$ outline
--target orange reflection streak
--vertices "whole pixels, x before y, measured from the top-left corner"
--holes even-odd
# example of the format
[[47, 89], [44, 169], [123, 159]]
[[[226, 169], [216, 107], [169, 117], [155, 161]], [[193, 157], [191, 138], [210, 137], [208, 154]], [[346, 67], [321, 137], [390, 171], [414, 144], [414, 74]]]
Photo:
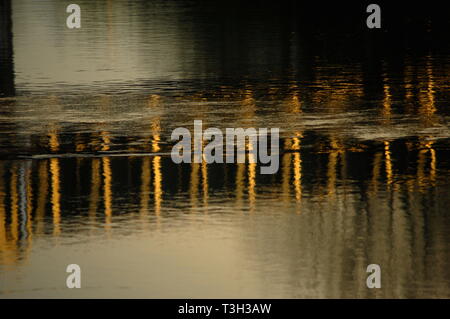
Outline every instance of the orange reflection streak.
[[[162, 198], [163, 193], [162, 188], [161, 158], [161, 156], [155, 156], [153, 160], [154, 192], [154, 196], [155, 214], [158, 218], [161, 212]], [[153, 135], [152, 144], [152, 152], [156, 152], [160, 151], [160, 145], [159, 147], [160, 139], [160, 133], [161, 129], [160, 125], [159, 118], [157, 118], [152, 121], [151, 128], [152, 126], [152, 137]], [[151, 99], [152, 103], [150, 104], [153, 106], [159, 103], [159, 97], [152, 96]]]
[[152, 124], [152, 133], [153, 137], [152, 142], [152, 150], [153, 152], [157, 152], [160, 151], [160, 148], [159, 144], [160, 140], [160, 134], [159, 136], [160, 130], [160, 126], [159, 121], [157, 118]]
[[[292, 158], [292, 153], [287, 153], [283, 154], [282, 163], [282, 187], [283, 201], [287, 202], [288, 200], [289, 202], [290, 192], [290, 180], [291, 178], [290, 173], [290, 169]], [[291, 150], [292, 143], [291, 139], [286, 139], [285, 145], [285, 149]]]
[[427, 103], [426, 108], [426, 113], [428, 116], [432, 116], [436, 111], [434, 93], [435, 95], [435, 88], [434, 90], [435, 85], [434, 83], [433, 68], [432, 61], [430, 56], [427, 57], [426, 68], [428, 81], [427, 84], [427, 98], [429, 103]]
[[392, 173], [393, 175], [392, 168], [392, 162], [391, 158], [390, 145], [389, 141], [384, 141], [384, 146], [385, 164], [386, 174], [387, 182], [388, 189], [392, 183]]
[[430, 155], [431, 156], [430, 167], [430, 180], [433, 186], [435, 186], [436, 176], [436, 153], [432, 146], [434, 142], [430, 142], [426, 144], [429, 149]]
[[103, 194], [105, 214], [105, 229], [110, 230], [111, 225], [112, 213], [112, 191], [111, 187], [112, 177], [110, 159], [107, 157], [103, 157], [102, 160], [103, 172], [104, 194]]
[[102, 131], [100, 134], [102, 139], [102, 151], [106, 151], [110, 149], [111, 139], [109, 133], [109, 132]]
[[[434, 186], [436, 175], [436, 155], [435, 151], [432, 146], [434, 142], [430, 141], [428, 142], [421, 142], [419, 148], [417, 171], [418, 183], [420, 187], [420, 191], [424, 190], [423, 188], [426, 184], [427, 180]], [[426, 175], [425, 171], [426, 155], [428, 152], [430, 155], [430, 159], [429, 178], [427, 179]]]
[[48, 160], [43, 160], [39, 162], [38, 172], [39, 180], [37, 205], [36, 210], [36, 230], [35, 230], [37, 234], [41, 234], [43, 232], [44, 222], [45, 208], [48, 192]]
[[190, 187], [190, 192], [189, 190], [190, 195], [191, 207], [194, 210], [197, 206], [198, 189], [199, 185], [199, 180], [198, 176], [199, 170], [199, 163], [191, 163]]
[[[206, 208], [208, 204], [208, 169], [206, 161], [203, 160], [202, 163], [202, 171], [201, 169], [202, 175], [202, 181], [203, 199], [203, 204]], [[206, 209], [205, 212], [207, 212]]]
[[[404, 84], [405, 92], [405, 99], [408, 100], [412, 99], [413, 97], [413, 93], [412, 76], [412, 65], [410, 61], [408, 61], [405, 66], [405, 75], [404, 79], [405, 85]], [[410, 106], [409, 105], [409, 103], [407, 103], [406, 107]]]
[[[160, 130], [161, 132], [160, 123], [160, 119], [159, 117], [157, 118], [153, 118], [151, 122], [151, 126], [150, 131], [151, 129], [152, 140], [151, 144], [153, 153], [154, 152], [158, 152], [160, 149], [159, 145], [160, 139]], [[147, 102], [148, 107], [151, 108], [160, 107], [162, 104], [161, 98], [160, 96], [155, 94], [151, 94], [148, 99]]]
[[60, 187], [59, 164], [59, 160], [56, 158], [51, 158], [50, 161], [51, 183], [51, 193], [52, 191], [51, 200], [52, 207], [53, 223], [54, 228], [53, 231], [54, 236], [58, 236], [60, 233], [60, 223], [61, 219], [60, 202]]
[[292, 149], [298, 151], [294, 153], [294, 176], [295, 198], [298, 203], [301, 199], [302, 194], [301, 181], [302, 175], [301, 171], [302, 159], [301, 161], [300, 147], [301, 139], [300, 141], [301, 134], [296, 134], [300, 137], [297, 137], [293, 138], [293, 142]]
[[[298, 91], [295, 91], [292, 95], [292, 96], [289, 102], [289, 106], [290, 112], [295, 113], [300, 113], [302, 112], [301, 107], [301, 103], [299, 97]], [[296, 88], [296, 86], [293, 87]]]
[[427, 78], [426, 86], [426, 90], [425, 94], [421, 94], [419, 99], [420, 103], [419, 111], [423, 125], [427, 127], [433, 125], [433, 116], [437, 110], [435, 106], [435, 83], [433, 73], [433, 68], [432, 61], [430, 56], [428, 56], [425, 67], [426, 69], [426, 80]]
[[249, 204], [250, 212], [252, 213], [254, 212], [256, 196], [255, 188], [256, 184], [256, 159], [254, 153], [252, 153], [252, 144], [248, 142], [248, 150], [249, 148], [248, 159], [249, 162], [248, 167], [248, 188]]
[[57, 134], [56, 129], [52, 129], [49, 133], [49, 143], [50, 149], [53, 153], [54, 152], [58, 151], [59, 147], [59, 142]]
[[151, 108], [153, 108], [157, 107], [162, 106], [162, 99], [160, 95], [156, 94], [151, 94], [147, 102], [147, 106]]
[[163, 193], [162, 188], [162, 184], [161, 163], [161, 156], [156, 156], [153, 160], [153, 164], [154, 186], [154, 194], [155, 210], [155, 214], [158, 218], [160, 215], [162, 203], [162, 197]]
[[389, 123], [391, 117], [392, 111], [392, 100], [391, 102], [392, 97], [390, 92], [390, 88], [388, 84], [386, 82], [384, 85], [384, 91], [383, 106], [382, 113], [383, 117], [383, 121], [385, 124]]

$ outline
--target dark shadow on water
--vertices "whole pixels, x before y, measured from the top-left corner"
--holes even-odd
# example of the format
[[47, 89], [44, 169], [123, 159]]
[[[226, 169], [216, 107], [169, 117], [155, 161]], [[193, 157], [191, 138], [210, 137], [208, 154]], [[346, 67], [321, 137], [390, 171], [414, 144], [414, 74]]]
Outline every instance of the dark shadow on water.
[[0, 97], [14, 96], [15, 92], [14, 79], [13, 48], [12, 29], [11, 6], [11, 0], [1, 0], [0, 3]]

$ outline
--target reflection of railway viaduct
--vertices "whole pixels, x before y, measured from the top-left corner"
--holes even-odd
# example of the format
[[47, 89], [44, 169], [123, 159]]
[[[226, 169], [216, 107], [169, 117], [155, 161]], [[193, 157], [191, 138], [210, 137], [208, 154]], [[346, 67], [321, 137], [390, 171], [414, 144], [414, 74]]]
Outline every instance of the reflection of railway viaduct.
[[0, 96], [9, 96], [14, 95], [15, 88], [14, 87], [14, 78], [13, 55], [12, 27], [11, 8], [11, 0], [0, 0]]
[[[143, 228], [163, 218], [177, 218], [176, 214], [165, 215], [166, 209], [174, 199], [189, 204], [193, 213], [207, 212], [212, 194], [227, 194], [236, 209], [258, 214], [264, 211], [258, 199], [261, 194], [273, 196], [285, 206], [286, 211], [309, 214], [313, 211], [324, 211], [331, 215], [345, 213], [348, 224], [356, 217], [360, 226], [372, 228], [371, 232], [379, 234], [396, 223], [403, 225], [414, 225], [415, 232], [420, 230], [424, 216], [419, 202], [435, 195], [436, 170], [442, 169], [438, 151], [433, 144], [418, 141], [418, 152], [410, 151], [409, 158], [417, 154], [417, 162], [410, 167], [411, 174], [400, 174], [394, 163], [402, 160], [402, 153], [395, 150], [406, 146], [399, 142], [378, 146], [357, 150], [345, 149], [344, 142], [338, 138], [317, 137], [307, 132], [299, 132], [295, 137], [283, 140], [282, 146], [291, 152], [283, 153], [278, 174], [269, 177], [255, 174], [258, 170], [255, 164], [192, 164], [174, 165], [169, 158], [160, 155], [84, 158], [51, 158], [33, 161], [3, 162], [0, 168], [0, 249], [3, 264], [21, 260], [20, 253], [27, 251], [34, 236], [47, 236], [58, 237], [73, 229], [71, 215], [75, 212], [91, 224], [104, 225], [105, 231], [109, 232], [117, 214], [121, 214], [121, 222], [133, 222], [137, 212]], [[153, 153], [159, 150], [159, 128], [154, 126], [149, 138]], [[108, 149], [111, 142], [106, 131], [96, 137], [103, 149]], [[398, 228], [393, 236], [401, 243], [407, 235]], [[374, 240], [372, 252], [381, 255], [383, 248]], [[58, 150], [58, 138], [55, 134], [50, 141], [52, 149]], [[349, 203], [358, 202], [358, 198], [363, 200], [367, 207], [353, 207]], [[410, 238], [422, 243], [424, 235], [419, 232]], [[359, 210], [375, 217], [369, 224]], [[306, 199], [312, 197], [319, 199], [319, 204], [315, 204]], [[305, 145], [316, 145], [314, 149], [301, 147]], [[412, 218], [397, 212], [405, 210]], [[330, 223], [335, 226], [343, 221], [336, 220]], [[399, 183], [399, 177], [406, 182]], [[357, 236], [368, 236], [362, 233]]]

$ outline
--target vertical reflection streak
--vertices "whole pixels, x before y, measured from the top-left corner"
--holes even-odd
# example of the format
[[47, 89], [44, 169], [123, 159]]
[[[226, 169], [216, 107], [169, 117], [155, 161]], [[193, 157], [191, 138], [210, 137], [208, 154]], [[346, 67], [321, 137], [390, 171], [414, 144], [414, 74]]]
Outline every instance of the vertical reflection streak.
[[433, 187], [435, 186], [436, 176], [436, 152], [433, 148], [432, 146], [433, 144], [431, 141], [428, 145], [430, 153], [431, 160], [430, 163], [430, 180]]
[[160, 133], [161, 127], [160, 129], [159, 119], [155, 119], [152, 123], [152, 133], [153, 137], [152, 142], [152, 150], [153, 152], [157, 152], [160, 151], [160, 145], [159, 147], [160, 139]]
[[156, 217], [159, 217], [161, 212], [162, 197], [163, 193], [162, 188], [162, 184], [161, 163], [161, 156], [156, 156], [153, 160], [154, 190], [154, 197], [155, 213]]
[[60, 233], [61, 211], [60, 210], [60, 187], [59, 164], [59, 160], [56, 158], [51, 158], [50, 161], [51, 183], [51, 202], [52, 206], [53, 226], [53, 232], [54, 236], [58, 236]]
[[109, 135], [109, 132], [102, 131], [100, 134], [102, 139], [102, 151], [108, 151], [110, 149], [111, 139]]
[[[203, 200], [203, 204], [206, 208], [208, 205], [208, 196], [209, 198], [208, 190], [208, 169], [207, 164], [205, 160], [203, 160], [202, 163], [202, 186]], [[207, 212], [207, 210], [204, 211]]]
[[[159, 218], [161, 211], [162, 197], [163, 193], [162, 186], [161, 160], [161, 156], [155, 156], [153, 160], [154, 192], [154, 205], [155, 215]], [[156, 152], [160, 151], [160, 145], [159, 147], [160, 139], [160, 130], [161, 132], [160, 121], [158, 117], [152, 121], [152, 137], [153, 135], [152, 144], [152, 151]]]
[[103, 176], [104, 192], [103, 197], [104, 201], [105, 217], [105, 229], [110, 230], [111, 225], [112, 213], [112, 188], [111, 190], [112, 177], [110, 159], [111, 158], [105, 157], [102, 158], [103, 170]]
[[434, 98], [435, 90], [434, 88], [435, 84], [434, 85], [433, 67], [431, 57], [432, 56], [427, 56], [426, 68], [427, 74], [427, 95], [428, 101], [426, 111], [427, 115], [429, 116], [433, 115], [436, 111], [435, 102], [435, 96]]
[[253, 213], [255, 209], [256, 191], [255, 193], [256, 179], [256, 160], [255, 156], [253, 152], [251, 143], [249, 143], [249, 151], [248, 158], [249, 162], [248, 171], [248, 189], [249, 203], [250, 213]]
[[[404, 84], [405, 92], [405, 99], [407, 100], [411, 100], [413, 97], [413, 90], [412, 79], [413, 81], [412, 74], [412, 65], [410, 61], [409, 60], [406, 64], [405, 69], [404, 76], [404, 80], [405, 86]], [[407, 102], [406, 107], [409, 108], [409, 103], [408, 104]], [[406, 110], [409, 111], [409, 109]]]
[[295, 91], [292, 96], [291, 105], [292, 107], [291, 112], [294, 113], [300, 113], [301, 111], [301, 105], [300, 100], [298, 95], [298, 91]]
[[[302, 194], [302, 188], [301, 184], [302, 174], [301, 169], [302, 171], [302, 163], [300, 151], [300, 141], [301, 143], [300, 137], [296, 137], [294, 138], [293, 139], [293, 147], [292, 145], [293, 150], [297, 150], [294, 154], [294, 178], [295, 196], [297, 204], [299, 204], [301, 200]], [[297, 214], [301, 212], [298, 206]], [[300, 136], [302, 135], [300, 134], [296, 134]]]
[[59, 143], [56, 131], [56, 129], [52, 129], [49, 133], [49, 143], [50, 149], [53, 153], [54, 152], [58, 151], [59, 147]]
[[386, 175], [387, 181], [387, 185], [389, 189], [392, 183], [392, 163], [391, 158], [390, 145], [389, 141], [384, 141], [384, 147], [385, 163]]
[[392, 97], [390, 91], [390, 86], [386, 83], [385, 82], [383, 90], [384, 89], [383, 107], [382, 112], [383, 117], [383, 121], [386, 125], [390, 121], [392, 112], [392, 100], [391, 102]]
[[[290, 188], [291, 176], [290, 174], [292, 157], [292, 153], [288, 152], [283, 155], [282, 162], [282, 195], [284, 203], [289, 201], [290, 193]], [[285, 148], [290, 150], [292, 145], [292, 143], [291, 139], [287, 139], [285, 143]]]

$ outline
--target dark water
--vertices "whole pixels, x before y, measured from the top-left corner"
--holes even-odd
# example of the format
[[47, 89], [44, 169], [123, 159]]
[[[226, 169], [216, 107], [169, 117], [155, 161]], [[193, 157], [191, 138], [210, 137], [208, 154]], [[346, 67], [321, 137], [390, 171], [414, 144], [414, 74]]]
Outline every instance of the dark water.
[[[394, 19], [395, 13], [386, 9], [385, 29], [370, 32], [364, 28], [365, 9], [357, 5], [344, 18], [292, 3], [233, 3], [142, 1], [77, 1], [82, 10], [82, 29], [70, 30], [65, 27], [65, 4], [59, 1], [17, 1], [8, 8], [8, 1], [2, 1], [2, 63], [0, 115], [0, 298], [29, 297], [178, 297], [325, 298], [355, 297], [450, 298], [450, 146], [449, 142], [450, 56], [449, 43], [441, 33], [449, 18], [430, 12]], [[202, 119], [204, 127], [280, 127], [280, 169], [276, 175], [260, 175], [258, 164], [174, 164], [170, 157], [172, 129], [179, 127], [193, 128], [193, 120]], [[82, 270], [82, 289], [66, 289], [66, 265], [78, 263]], [[382, 289], [366, 288], [367, 264], [380, 264], [382, 271]]]

